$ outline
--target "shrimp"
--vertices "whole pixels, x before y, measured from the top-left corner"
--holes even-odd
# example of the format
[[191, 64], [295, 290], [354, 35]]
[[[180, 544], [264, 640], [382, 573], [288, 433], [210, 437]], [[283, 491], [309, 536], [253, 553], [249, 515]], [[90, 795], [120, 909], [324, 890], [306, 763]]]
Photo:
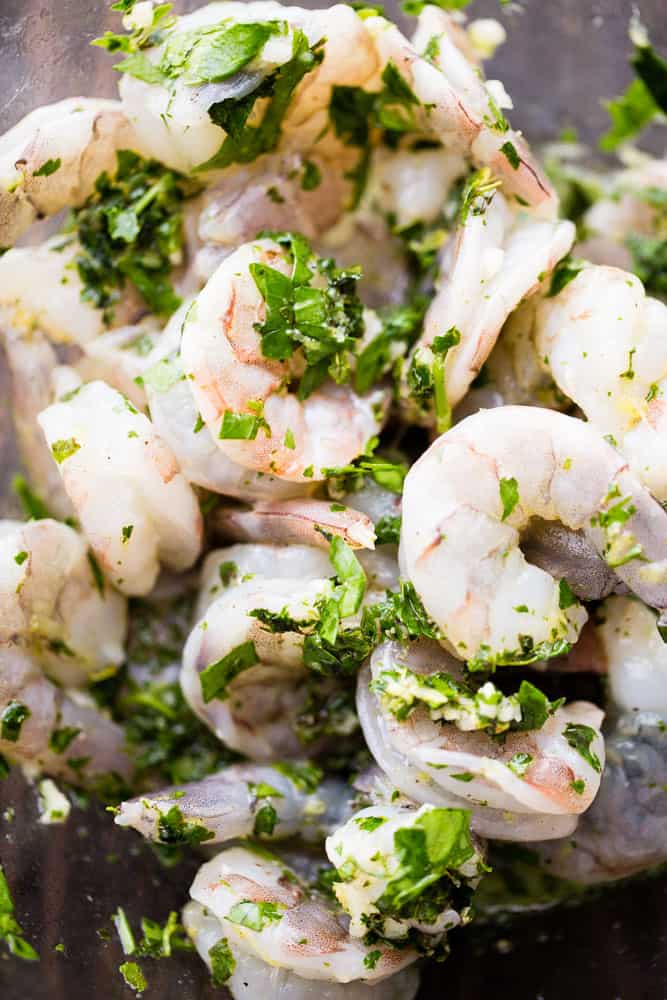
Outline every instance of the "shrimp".
[[241, 837], [259, 836], [265, 839], [277, 840], [297, 836], [309, 841], [319, 841], [349, 814], [350, 787], [337, 778], [322, 779], [322, 772], [305, 762], [292, 762], [282, 765], [234, 764], [200, 781], [142, 796], [122, 803], [114, 820], [120, 826], [133, 828], [149, 839], [159, 843], [173, 843], [178, 834], [169, 816], [178, 816], [177, 827], [183, 820], [202, 829], [201, 840], [211, 844], [222, 843]]
[[0, 247], [9, 247], [38, 219], [53, 215], [65, 208], [81, 205], [93, 191], [95, 181], [102, 172], [114, 168], [116, 150], [136, 147], [134, 132], [118, 101], [75, 97], [39, 108], [29, 114], [0, 138]]
[[597, 617], [602, 622], [597, 627], [597, 635], [601, 641], [606, 661], [610, 698], [620, 711], [638, 711], [654, 712], [667, 719], [667, 647], [658, 630], [655, 614], [643, 604], [630, 598], [618, 596], [608, 598], [599, 610]]
[[[358, 980], [375, 983], [401, 971], [415, 961], [417, 954], [411, 947], [396, 949], [382, 942], [367, 946], [350, 934], [343, 919], [330, 903], [307, 890], [294, 873], [279, 860], [244, 847], [233, 847], [223, 851], [200, 868], [190, 889], [191, 897], [217, 919], [219, 939], [224, 937], [234, 952], [248, 953], [270, 965], [319, 983], [353, 983]], [[186, 929], [193, 930], [192, 909], [186, 909], [184, 916]], [[365, 960], [372, 948], [380, 952], [376, 962]]]
[[[184, 322], [181, 352], [184, 369], [201, 416], [224, 454], [242, 466], [302, 484], [323, 478], [323, 468], [345, 465], [361, 453], [382, 422], [387, 397], [383, 389], [358, 397], [349, 386], [326, 383], [302, 401], [293, 393], [284, 391], [286, 380], [296, 373], [292, 364], [265, 356], [257, 326], [267, 320], [267, 305], [253, 277], [253, 272], [286, 277], [298, 266], [303, 281], [303, 261], [290, 261], [286, 249], [268, 238], [244, 246], [225, 259], [198, 297]], [[338, 297], [335, 316], [325, 319], [317, 303], [322, 293], [308, 287], [306, 294], [314, 298], [316, 333], [334, 336], [341, 349], [357, 323], [343, 299]], [[331, 304], [337, 296], [333, 285], [328, 293]], [[308, 282], [314, 274], [307, 265]]]
[[156, 580], [160, 562], [176, 570], [184, 570], [193, 564], [200, 551], [202, 532], [201, 514], [193, 491], [180, 472], [172, 453], [156, 433], [150, 421], [120, 394], [98, 380], [79, 387], [41, 413], [38, 419], [84, 531], [105, 573], [123, 593], [137, 595], [148, 593]]
[[142, 379], [152, 421], [159, 435], [172, 451], [184, 476], [188, 481], [217, 493], [241, 499], [273, 499], [298, 495], [313, 489], [310, 485], [296, 484], [278, 480], [275, 476], [255, 473], [234, 462], [219, 449], [209, 430], [201, 421], [189, 382], [184, 376], [180, 356], [181, 330], [192, 300], [185, 302], [171, 318], [142, 366]]
[[[505, 192], [540, 210], [543, 215], [554, 218], [557, 210], [557, 198], [548, 180], [536, 163], [519, 133], [512, 132], [485, 84], [478, 67], [468, 62], [465, 53], [460, 49], [449, 15], [429, 5], [422, 13], [412, 43], [407, 41], [396, 26], [379, 16], [364, 19], [364, 25], [373, 39], [381, 67], [393, 63], [412, 90], [419, 103], [418, 120], [424, 132], [440, 140], [444, 146], [469, 155], [478, 166], [488, 166], [501, 176]], [[429, 47], [433, 53], [428, 59], [419, 55]]]
[[301, 498], [281, 501], [257, 502], [248, 510], [222, 506], [215, 511], [215, 524], [222, 535], [233, 540], [253, 542], [265, 542], [314, 546], [328, 550], [331, 536], [335, 535], [341, 538], [353, 549], [373, 549], [375, 540], [374, 525], [367, 516], [353, 508], [317, 499]]
[[203, 618], [207, 609], [218, 596], [229, 588], [247, 580], [279, 579], [325, 579], [331, 574], [332, 569], [328, 554], [319, 548], [300, 544], [283, 545], [258, 543], [254, 544], [246, 543], [213, 550], [206, 555], [201, 571], [198, 602], [195, 611], [197, 620]]
[[302, 756], [302, 749], [293, 727], [305, 700], [304, 684], [306, 673], [302, 656], [304, 636], [288, 630], [275, 633], [267, 630], [250, 612], [259, 608], [300, 621], [318, 618], [317, 603], [331, 594], [332, 586], [328, 579], [304, 579], [261, 579], [240, 584], [218, 598], [209, 606], [204, 618], [192, 631], [184, 649], [181, 682], [184, 695], [193, 710], [226, 745], [255, 760], [268, 761]]
[[123, 646], [126, 629], [126, 601], [104, 583], [90, 558], [84, 539], [69, 526], [50, 519], [26, 522], [0, 520], [0, 544], [3, 573], [0, 582], [0, 644], [16, 641], [38, 655], [46, 670], [57, 682], [70, 686], [84, 683], [95, 673], [120, 666], [124, 658]]
[[547, 658], [563, 651], [576, 640], [587, 613], [547, 572], [527, 563], [519, 547], [521, 533], [534, 517], [561, 522], [568, 528], [581, 531], [624, 583], [649, 605], [662, 609], [667, 601], [667, 515], [630, 471], [622, 457], [593, 427], [574, 418], [540, 408], [502, 407], [472, 415], [439, 438], [408, 472], [404, 486], [400, 560], [403, 575], [413, 583], [427, 610], [442, 630], [447, 649], [476, 668]]
[[154, 316], [147, 316], [138, 323], [109, 330], [82, 345], [83, 354], [73, 366], [84, 382], [101, 380], [122, 394], [138, 409], [143, 410], [147, 409], [147, 395], [143, 380], [144, 374], [149, 370], [162, 338], [160, 327]]
[[[326, 839], [326, 851], [341, 880], [332, 883], [338, 901], [351, 918], [349, 932], [354, 938], [364, 938], [370, 929], [395, 943], [419, 942], [422, 952], [434, 951], [443, 943], [446, 931], [470, 921], [470, 899], [484, 869], [483, 857], [469, 832], [470, 813], [466, 810], [445, 809], [429, 805], [405, 807], [400, 805], [384, 805], [363, 808]], [[405, 843], [417, 843], [421, 836], [429, 860], [424, 864], [411, 862], [405, 849]]]
[[6, 718], [9, 705], [20, 706], [23, 719], [14, 739], [0, 739], [0, 752], [18, 763], [37, 768], [41, 772], [70, 782], [94, 787], [98, 780], [112, 775], [119, 779], [129, 779], [134, 766], [126, 751], [124, 731], [99, 710], [90, 699], [77, 692], [68, 692], [45, 677], [37, 663], [19, 646], [4, 643], [0, 648], [0, 715]]
[[[183, 172], [227, 166], [228, 157], [216, 157], [227, 134], [209, 113], [211, 106], [250, 97], [266, 82], [270, 84], [290, 62], [290, 89], [283, 99], [273, 140], [258, 151], [308, 152], [313, 148], [342, 155], [342, 144], [331, 137], [322, 138], [333, 82], [363, 86], [376, 70], [376, 54], [359, 17], [342, 3], [323, 11], [311, 11], [264, 1], [252, 3], [212, 3], [178, 19], [162, 33], [163, 44], [145, 49], [146, 58], [154, 65], [168, 66], [169, 77], [163, 84], [146, 82], [124, 73], [119, 88], [124, 112], [135, 128], [139, 144], [159, 160]], [[206, 80], [205, 67], [198, 75], [196, 67], [184, 73], [182, 39], [191, 32], [226, 24], [266, 24], [268, 29], [256, 54], [247, 64], [218, 82]], [[326, 38], [322, 59], [315, 54], [316, 46]], [[285, 26], [285, 30], [269, 30], [277, 24]]]
[[537, 852], [541, 866], [551, 873], [574, 882], [588, 885], [618, 880], [667, 862], [667, 802], [664, 791], [667, 780], [667, 732], [663, 718], [653, 712], [628, 712], [616, 718], [606, 732], [607, 762], [598, 795], [590, 810], [581, 818], [574, 834], [563, 841], [540, 842], [529, 845]]
[[664, 438], [667, 431], [667, 306], [656, 299], [646, 297], [640, 280], [627, 272], [607, 267], [586, 267], [555, 298], [545, 299], [539, 309], [536, 337], [537, 352], [544, 357], [560, 389], [580, 406], [590, 422], [613, 439], [637, 476], [659, 500], [667, 500], [667, 465], [664, 454]]
[[[598, 789], [604, 758], [604, 744], [599, 732], [603, 712], [587, 702], [577, 702], [551, 712], [540, 728], [506, 732], [511, 726], [510, 717], [518, 712], [516, 704], [485, 687], [478, 694], [485, 706], [480, 709], [465, 701], [459, 705], [437, 698], [439, 709], [429, 688], [424, 701], [415, 692], [416, 675], [429, 675], [445, 664], [448, 677], [461, 679], [460, 666], [430, 642], [404, 648], [387, 642], [373, 652], [369, 669], [360, 672], [358, 684], [358, 712], [366, 740], [378, 763], [400, 790], [417, 801], [472, 808], [472, 828], [481, 835], [513, 840], [533, 839], [541, 826], [543, 837], [559, 837], [573, 830], [576, 816], [590, 806]], [[503, 744], [481, 730], [490, 723], [507, 727]], [[575, 746], [574, 736], [585, 730], [591, 740], [583, 757]]]
[[73, 510], [36, 419], [39, 412], [53, 401], [54, 385], [54, 374], [58, 363], [54, 350], [48, 342], [38, 331], [21, 337], [12, 330], [7, 330], [4, 343], [7, 363], [11, 376], [11, 393], [12, 415], [20, 457], [30, 482], [48, 510], [61, 520], [73, 516]]
[[573, 531], [556, 522], [533, 518], [522, 536], [522, 548], [528, 562], [540, 568], [556, 579], [565, 579], [577, 598], [583, 601], [595, 601], [603, 599], [621, 585], [617, 576], [600, 555], [583, 531]]
[[435, 357], [433, 347], [435, 339], [447, 331], [456, 332], [458, 339], [448, 351], [444, 360], [444, 379], [446, 398], [450, 406], [455, 406], [464, 396], [492, 350], [504, 323], [523, 298], [535, 291], [543, 278], [569, 250], [574, 240], [575, 229], [572, 223], [538, 220], [525, 212], [512, 209], [502, 194], [495, 193], [486, 209], [473, 207], [446, 245], [437, 283], [437, 292], [426, 314], [423, 331], [406, 368], [407, 380], [403, 393], [416, 392], [410, 380], [424, 364], [432, 368]]

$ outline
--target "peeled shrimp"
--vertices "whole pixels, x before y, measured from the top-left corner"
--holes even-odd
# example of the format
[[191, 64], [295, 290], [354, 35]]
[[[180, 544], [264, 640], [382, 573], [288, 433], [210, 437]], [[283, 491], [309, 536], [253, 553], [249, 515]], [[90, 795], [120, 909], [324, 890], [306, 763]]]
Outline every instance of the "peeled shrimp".
[[208, 553], [202, 566], [198, 602], [196, 608], [196, 617], [200, 620], [214, 600], [230, 587], [249, 580], [276, 579], [324, 579], [331, 575], [332, 569], [328, 554], [321, 549], [312, 546], [297, 544], [284, 545], [244, 543], [213, 550]]
[[113, 169], [118, 149], [135, 148], [134, 133], [118, 101], [75, 97], [39, 108], [30, 113], [0, 138], [0, 247], [10, 247], [35, 220], [55, 214], [64, 208], [81, 205], [93, 191], [95, 180], [103, 171]]
[[215, 522], [221, 534], [231, 539], [240, 541], [306, 545], [328, 549], [331, 536], [335, 535], [342, 538], [352, 549], [373, 549], [375, 536], [373, 522], [364, 514], [347, 505], [341, 510], [342, 505], [319, 499], [300, 498], [280, 501], [257, 502], [248, 510], [231, 507], [218, 508], [215, 515]]
[[202, 826], [210, 836], [205, 839], [208, 844], [221, 843], [241, 837], [252, 837], [256, 832], [258, 812], [268, 805], [272, 811], [272, 820], [258, 832], [264, 838], [277, 840], [297, 836], [306, 840], [319, 841], [347, 817], [350, 787], [337, 778], [328, 778], [317, 783], [317, 772], [313, 783], [304, 784], [299, 769], [314, 770], [297, 762], [284, 768], [249, 764], [234, 764], [203, 780], [145, 795], [122, 803], [114, 821], [120, 826], [133, 828], [149, 839], [163, 843], [168, 842], [169, 832], [162, 827], [161, 820], [173, 807], [177, 808], [185, 821]]
[[126, 628], [126, 602], [121, 596], [97, 578], [83, 538], [69, 526], [50, 519], [28, 522], [0, 521], [0, 542], [2, 574], [0, 581], [0, 643], [17, 641], [33, 651], [58, 683], [73, 685], [84, 683], [92, 675], [107, 668], [120, 666], [124, 658], [123, 646]]
[[66, 493], [49, 449], [37, 422], [37, 415], [54, 400], [54, 373], [58, 363], [54, 350], [48, 342], [38, 331], [21, 336], [8, 329], [5, 338], [5, 354], [11, 377], [11, 393], [12, 415], [20, 457], [31, 484], [50, 512], [61, 519], [73, 516], [73, 508]]
[[582, 606], [561, 600], [559, 583], [542, 570], [527, 563], [520, 549], [520, 533], [535, 516], [581, 531], [621, 579], [648, 604], [662, 609], [667, 603], [667, 515], [628, 469], [622, 457], [589, 424], [546, 409], [521, 407], [502, 407], [470, 416], [439, 438], [411, 469], [405, 481], [400, 559], [403, 573], [413, 583], [426, 608], [443, 631], [447, 649], [479, 666], [525, 661], [526, 656], [553, 655], [561, 644], [575, 641], [587, 616]]
[[[264, 263], [285, 274], [290, 273], [286, 251], [270, 239], [262, 239], [242, 247], [225, 259], [198, 297], [184, 322], [181, 357], [199, 411], [221, 451], [240, 465], [295, 482], [307, 483], [323, 477], [322, 468], [345, 465], [361, 453], [382, 420], [384, 393], [380, 390], [358, 397], [348, 385], [325, 384], [301, 403], [293, 393], [280, 392], [290, 375], [290, 363], [267, 359], [261, 352], [261, 339], [254, 325], [266, 317], [266, 305], [248, 269], [252, 263]], [[219, 438], [225, 413], [256, 415], [259, 408], [268, 427], [261, 426], [253, 440]]]
[[[16, 762], [38, 768], [41, 772], [56, 777], [61, 777], [74, 784], [94, 785], [97, 779], [113, 774], [121, 778], [129, 779], [133, 766], [125, 750], [125, 731], [98, 710], [91, 700], [74, 691], [69, 693], [46, 678], [35, 660], [19, 647], [11, 644], [3, 644], [0, 648], [0, 715], [12, 701], [23, 706], [30, 712], [22, 723], [16, 741], [0, 739], [0, 752]], [[70, 761], [79, 762], [76, 767], [71, 766]]]
[[[300, 579], [263, 579], [242, 583], [220, 596], [209, 606], [203, 619], [192, 631], [184, 649], [181, 682], [183, 692], [192, 709], [216, 734], [225, 744], [253, 759], [269, 761], [300, 756], [303, 751], [293, 727], [304, 700], [303, 686], [305, 671], [302, 660], [303, 636], [289, 631], [273, 633], [265, 629], [257, 618], [249, 616], [252, 609], [263, 608], [275, 613], [285, 613], [298, 620], [317, 619], [316, 602], [331, 594], [331, 583], [325, 579], [307, 579], [302, 575]], [[204, 698], [200, 674], [209, 666], [224, 660], [242, 646], [249, 654], [250, 665], [238, 672], [232, 668], [226, 689], [207, 703]]]
[[149, 420], [135, 409], [123, 396], [98, 380], [82, 386], [42, 412], [37, 418], [56, 460], [66, 490], [74, 506], [85, 533], [104, 571], [122, 592], [135, 595], [147, 593], [155, 583], [161, 561], [175, 570], [184, 570], [194, 563], [200, 550], [202, 527], [200, 511], [194, 494], [180, 472], [172, 453], [158, 436]]
[[565, 840], [530, 845], [538, 854], [541, 864], [548, 872], [576, 883], [593, 884], [617, 880], [664, 863], [667, 859], [667, 799], [664, 792], [667, 779], [667, 732], [663, 718], [653, 712], [631, 712], [619, 716], [605, 732], [607, 763], [598, 795], [590, 810], [581, 818], [574, 834]]
[[445, 360], [445, 386], [448, 401], [453, 407], [462, 399], [490, 353], [507, 318], [524, 297], [535, 291], [543, 278], [569, 250], [575, 237], [575, 228], [569, 221], [553, 222], [536, 219], [524, 211], [512, 209], [502, 194], [496, 193], [483, 214], [476, 214], [472, 209], [445, 248], [438, 284], [438, 291], [426, 314], [423, 333], [412, 354], [412, 363], [433, 363], [432, 347], [433, 339], [454, 327], [460, 334], [460, 343], [450, 349]]
[[[394, 949], [381, 942], [371, 946], [362, 944], [361, 940], [350, 935], [342, 918], [331, 905], [302, 886], [297, 877], [279, 861], [245, 848], [233, 847], [222, 852], [201, 867], [190, 890], [192, 898], [217, 919], [220, 936], [225, 936], [233, 949], [249, 953], [272, 966], [287, 970], [305, 979], [321, 982], [348, 983], [360, 980], [372, 983], [379, 982], [414, 962], [417, 954], [410, 948]], [[256, 904], [271, 904], [271, 916], [258, 922], [258, 929], [240, 921], [246, 909], [251, 916]], [[364, 961], [371, 948], [381, 951], [376, 964]], [[191, 921], [192, 910], [186, 910], [184, 917], [188, 931], [193, 925]]]
[[[451, 884], [476, 886], [483, 864], [481, 855], [468, 835], [467, 812], [446, 810], [430, 805], [406, 807], [399, 804], [373, 806], [361, 809], [326, 839], [326, 850], [329, 861], [346, 876], [332, 886], [340, 904], [351, 917], [350, 935], [362, 939], [375, 920], [381, 920], [382, 934], [386, 939], [404, 941], [412, 930], [420, 932], [424, 946], [434, 947], [441, 941], [446, 931], [469, 921], [469, 897], [456, 900]], [[418, 913], [405, 917], [398, 912], [384, 911], [378, 905], [389, 885], [402, 871], [403, 860], [400, 855], [401, 831], [422, 829], [430, 823], [440, 824], [439, 835], [444, 838], [448, 832], [448, 819], [458, 831], [460, 857], [439, 874], [444, 888], [449, 888], [451, 893], [443, 892], [440, 913], [424, 915]]]
[[638, 601], [630, 598], [617, 596], [610, 598], [599, 608], [597, 634], [601, 641], [607, 665], [610, 698], [620, 711], [638, 711], [654, 712], [667, 719], [667, 646], [658, 631], [656, 617], [653, 611]]
[[[472, 809], [472, 828], [481, 835], [499, 839], [520, 840], [563, 836], [574, 828], [576, 816], [590, 805], [598, 789], [605, 748], [599, 730], [603, 713], [590, 703], [576, 702], [559, 709], [537, 730], [507, 733], [502, 744], [482, 731], [466, 731], [451, 723], [434, 721], [424, 707], [416, 707], [405, 721], [394, 717], [379, 697], [369, 690], [369, 681], [402, 664], [421, 674], [443, 669], [455, 677], [461, 673], [456, 663], [433, 644], [421, 644], [403, 648], [393, 643], [385, 643], [372, 654], [370, 669], [360, 672], [358, 686], [358, 712], [366, 740], [378, 763], [399, 789], [417, 801]], [[566, 741], [563, 733], [568, 724], [589, 726], [594, 733], [591, 746], [601, 765], [598, 770]], [[530, 759], [524, 774], [517, 774], [513, 763], [518, 755], [527, 754]]]
[[581, 407], [590, 422], [612, 438], [638, 477], [659, 500], [667, 499], [667, 466], [664, 443], [667, 427], [667, 306], [656, 299], [645, 296], [642, 284], [633, 274], [613, 268], [596, 266], [584, 268], [557, 296], [543, 301], [538, 314], [536, 345], [561, 390]]

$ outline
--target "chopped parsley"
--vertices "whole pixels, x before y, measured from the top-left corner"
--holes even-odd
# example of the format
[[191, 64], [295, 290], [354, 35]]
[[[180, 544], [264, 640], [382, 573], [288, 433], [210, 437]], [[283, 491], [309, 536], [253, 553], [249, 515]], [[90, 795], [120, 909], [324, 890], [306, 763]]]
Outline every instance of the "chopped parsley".
[[200, 824], [186, 820], [178, 806], [174, 805], [166, 812], [161, 814], [158, 821], [158, 837], [160, 843], [171, 846], [182, 845], [196, 846], [214, 838], [214, 833]]
[[140, 994], [147, 989], [148, 984], [140, 966], [135, 962], [126, 962], [119, 965], [119, 970], [126, 984]]
[[223, 937], [210, 948], [208, 952], [211, 964], [211, 969], [212, 983], [214, 987], [220, 987], [224, 986], [234, 972], [236, 965], [236, 961], [229, 946], [227, 938]]
[[122, 536], [121, 540], [122, 544], [126, 544], [130, 539], [132, 535], [134, 526], [130, 524], [128, 525], [122, 526]]
[[617, 98], [604, 103], [611, 120], [611, 128], [600, 138], [600, 147], [605, 151], [612, 151], [633, 138], [655, 119], [660, 113], [667, 114], [667, 62], [648, 44], [636, 45], [630, 61], [636, 76], [623, 94]]
[[569, 746], [573, 748], [597, 773], [601, 773], [602, 767], [600, 760], [596, 753], [591, 750], [591, 746], [597, 735], [596, 731], [592, 727], [582, 724], [568, 723], [562, 733]]
[[511, 515], [519, 502], [519, 493], [517, 480], [513, 477], [508, 478], [501, 478], [499, 485], [499, 493], [503, 509], [501, 521], [505, 521]]
[[[287, 275], [265, 263], [252, 263], [248, 269], [266, 305], [265, 322], [255, 325], [261, 337], [261, 345], [264, 356], [273, 360], [287, 361], [299, 348], [307, 365], [299, 381], [297, 393], [299, 399], [304, 400], [329, 377], [338, 383], [349, 380], [351, 372], [350, 358], [364, 332], [363, 308], [355, 287], [362, 273], [358, 268], [338, 269], [330, 259], [318, 258], [301, 235], [289, 233], [267, 233], [271, 238], [284, 247], [291, 262], [291, 272]], [[314, 286], [314, 279], [326, 281], [325, 288]]]
[[400, 541], [400, 536], [402, 519], [401, 516], [384, 515], [375, 523], [375, 539], [377, 545], [390, 544], [398, 545]]
[[391, 370], [395, 362], [395, 357], [404, 355], [418, 338], [421, 332], [427, 303], [426, 297], [415, 297], [409, 304], [395, 307], [385, 314], [381, 331], [363, 347], [357, 358], [355, 374], [355, 389], [361, 394], [366, 392]]
[[33, 172], [33, 177], [47, 177], [58, 171], [60, 169], [62, 162], [60, 158], [51, 159], [51, 158], [45, 161], [38, 169]]
[[[293, 38], [291, 59], [264, 79], [254, 91], [242, 98], [229, 98], [212, 104], [207, 111], [213, 123], [221, 127], [227, 134], [218, 152], [206, 162], [198, 166], [198, 170], [224, 169], [232, 164], [253, 162], [257, 157], [274, 149], [279, 142], [282, 132], [282, 123], [290, 104], [294, 91], [303, 78], [320, 64], [323, 58], [322, 42], [317, 42], [311, 47], [303, 31], [296, 29]], [[258, 99], [266, 101], [261, 119], [257, 125], [246, 124], [253, 114]]]
[[59, 729], [53, 729], [49, 737], [49, 747], [54, 753], [61, 754], [65, 752], [82, 730], [76, 727], [64, 727]]
[[557, 637], [557, 633], [554, 628], [552, 640], [545, 640], [536, 644], [532, 636], [528, 635], [518, 635], [519, 647], [513, 650], [505, 650], [495, 653], [491, 649], [487, 644], [481, 644], [474, 657], [468, 660], [466, 664], [467, 668], [470, 672], [481, 671], [495, 671], [498, 667], [513, 665], [525, 665], [565, 655], [571, 650], [571, 644], [565, 638]]
[[248, 641], [237, 646], [222, 658], [206, 667], [200, 674], [200, 681], [203, 699], [206, 704], [214, 699], [226, 700], [229, 696], [228, 687], [232, 680], [242, 672], [258, 663], [259, 659], [253, 641]]
[[39, 959], [37, 952], [23, 936], [23, 929], [16, 919], [15, 915], [15, 909], [9, 886], [2, 866], [0, 863], [0, 940], [4, 941], [10, 953], [16, 957], [30, 961], [35, 961]]
[[461, 337], [460, 331], [455, 327], [451, 327], [445, 334], [437, 336], [427, 348], [418, 348], [414, 355], [407, 373], [407, 381], [410, 394], [421, 410], [427, 410], [432, 403], [434, 412], [437, 432], [442, 433], [451, 427], [451, 409], [446, 390], [445, 362], [449, 350], [460, 343]]
[[26, 550], [22, 550], [14, 556], [14, 560], [17, 565], [22, 565], [28, 558], [29, 554]]
[[83, 286], [82, 299], [103, 311], [106, 322], [112, 322], [114, 305], [122, 298], [127, 281], [133, 286], [153, 313], [166, 317], [177, 309], [181, 301], [171, 285], [171, 270], [183, 257], [183, 203], [190, 192], [185, 178], [154, 160], [148, 160], [129, 150], [119, 150], [117, 154], [117, 167], [113, 178], [105, 171], [96, 180], [94, 192], [82, 207], [74, 210], [64, 231], [76, 233], [80, 246], [75, 261]]
[[634, 559], [640, 559], [644, 558], [643, 548], [631, 531], [625, 529], [624, 525], [631, 519], [636, 512], [636, 508], [630, 495], [621, 498], [618, 484], [612, 484], [602, 504], [609, 504], [611, 500], [619, 497], [618, 501], [605, 509], [602, 509], [590, 519], [591, 526], [598, 527], [603, 531], [605, 538], [603, 555], [608, 565], [613, 568], [622, 566]]
[[500, 147], [500, 150], [506, 158], [514, 170], [516, 170], [520, 167], [521, 161], [513, 142], [507, 141]]
[[18, 498], [21, 504], [26, 517], [33, 520], [38, 520], [51, 517], [49, 510], [38, 495], [31, 488], [25, 478], [21, 475], [15, 475], [12, 481], [12, 490]]
[[282, 762], [274, 765], [274, 769], [288, 778], [299, 791], [310, 794], [315, 792], [323, 779], [324, 775], [323, 771], [315, 765], [306, 763], [290, 762]]
[[386, 817], [374, 816], [358, 817], [354, 819], [354, 823], [364, 832], [371, 833], [373, 832], [387, 821]]
[[322, 180], [320, 168], [313, 162], [307, 159], [303, 165], [303, 171], [301, 181], [301, 188], [305, 191], [310, 191], [314, 190], [320, 186]]
[[477, 216], [485, 214], [488, 207], [501, 183], [500, 179], [493, 178], [489, 167], [483, 167], [470, 175], [463, 187], [459, 212], [459, 222], [463, 226], [470, 215]]
[[532, 755], [526, 752], [517, 752], [511, 758], [507, 765], [510, 770], [518, 777], [523, 778], [523, 777], [533, 761]]
[[0, 738], [9, 742], [18, 742], [23, 724], [32, 714], [30, 710], [27, 706], [16, 700], [11, 700], [0, 714]]
[[359, 456], [347, 466], [322, 468], [321, 473], [328, 478], [327, 486], [330, 496], [337, 498], [356, 491], [362, 488], [367, 475], [380, 486], [398, 495], [402, 493], [404, 480], [408, 470], [407, 465], [390, 461], [374, 454], [379, 442], [379, 438], [372, 438], [368, 443], [363, 454]]
[[626, 244], [631, 254], [633, 262], [633, 270], [645, 286], [647, 293], [663, 297], [667, 296], [667, 238], [656, 236], [646, 236], [631, 234], [626, 239]]
[[583, 268], [583, 260], [573, 259], [568, 255], [557, 263], [552, 273], [549, 289], [547, 293], [547, 297], [554, 297], [566, 287], [570, 282], [576, 278]]
[[80, 449], [80, 445], [74, 438], [56, 440], [51, 447], [52, 454], [58, 464], [60, 464], [74, 454]]
[[233, 905], [225, 918], [230, 922], [260, 932], [268, 923], [280, 921], [283, 915], [280, 911], [279, 904], [261, 901], [255, 902], [245, 900]]

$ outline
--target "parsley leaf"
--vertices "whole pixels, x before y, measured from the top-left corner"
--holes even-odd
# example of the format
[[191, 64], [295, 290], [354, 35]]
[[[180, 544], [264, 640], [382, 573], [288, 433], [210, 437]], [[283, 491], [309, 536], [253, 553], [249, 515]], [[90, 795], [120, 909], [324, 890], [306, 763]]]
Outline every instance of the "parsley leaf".
[[32, 714], [29, 708], [26, 705], [14, 699], [8, 703], [0, 714], [0, 738], [9, 742], [18, 742], [23, 724]]
[[256, 902], [245, 900], [233, 905], [225, 918], [230, 922], [260, 932], [268, 923], [280, 921], [283, 915], [279, 909], [279, 904], [264, 901]]
[[207, 666], [200, 674], [200, 681], [204, 702], [208, 703], [215, 698], [225, 700], [229, 697], [228, 686], [237, 675], [260, 662], [253, 641], [246, 641], [233, 649], [221, 659]]
[[513, 477], [500, 479], [499, 488], [500, 497], [503, 509], [501, 521], [505, 521], [512, 513], [519, 502], [519, 493], [517, 480]]
[[40, 958], [35, 950], [23, 936], [23, 929], [14, 916], [14, 905], [9, 886], [2, 866], [0, 863], [0, 940], [4, 940], [10, 953], [16, 957], [30, 961], [35, 961]]
[[209, 949], [208, 954], [211, 961], [211, 969], [212, 983], [214, 987], [223, 987], [235, 970], [236, 965], [236, 961], [229, 946], [227, 938], [223, 937], [214, 945]]
[[591, 745], [597, 736], [596, 732], [592, 727], [582, 724], [568, 723], [562, 733], [568, 744], [598, 773], [603, 769], [599, 758], [595, 752], [591, 750]]

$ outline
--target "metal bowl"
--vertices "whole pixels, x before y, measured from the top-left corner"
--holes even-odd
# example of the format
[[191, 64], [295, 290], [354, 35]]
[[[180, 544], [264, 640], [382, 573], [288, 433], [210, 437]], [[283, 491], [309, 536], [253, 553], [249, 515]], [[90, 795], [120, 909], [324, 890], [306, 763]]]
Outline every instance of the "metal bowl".
[[[36, 794], [16, 770], [0, 786], [0, 855], [15, 896], [18, 917], [42, 958], [37, 965], [6, 958], [0, 944], [0, 1000], [110, 1000], [131, 995], [117, 971], [123, 959], [109, 920], [121, 904], [135, 927], [143, 915], [164, 921], [170, 909], [180, 909], [198, 862], [193, 857], [174, 868], [165, 868], [146, 844], [115, 827], [100, 807], [74, 811], [65, 827], [44, 827], [37, 822]], [[452, 954], [446, 964], [426, 968], [420, 999], [474, 1000], [490, 995], [503, 1000], [659, 1000], [667, 996], [667, 878], [638, 879], [597, 894], [578, 904], [530, 914], [505, 925], [471, 927], [452, 935]], [[525, 8], [492, 0], [476, 0], [473, 16], [501, 16], [510, 35], [489, 72], [502, 78], [517, 107], [511, 118], [533, 141], [553, 138], [566, 126], [575, 127], [584, 141], [594, 141], [607, 120], [599, 98], [617, 95], [629, 82], [627, 25], [631, 6], [624, 0], [525, 0]], [[4, 98], [0, 126], [2, 132], [36, 106], [72, 95], [113, 95], [115, 75], [104, 52], [87, 46], [90, 40], [118, 22], [100, 0], [0, 0], [0, 93]], [[205, 968], [195, 955], [181, 955], [169, 961], [141, 961], [149, 985], [145, 995], [156, 1000], [188, 1000], [225, 995], [211, 987]], [[15, 510], [7, 488], [17, 463], [10, 432], [6, 373], [0, 367], [0, 514]], [[659, 50], [667, 48], [666, 0], [643, 0], [641, 13]], [[179, 12], [194, 8], [198, 3], [176, 2]]]

